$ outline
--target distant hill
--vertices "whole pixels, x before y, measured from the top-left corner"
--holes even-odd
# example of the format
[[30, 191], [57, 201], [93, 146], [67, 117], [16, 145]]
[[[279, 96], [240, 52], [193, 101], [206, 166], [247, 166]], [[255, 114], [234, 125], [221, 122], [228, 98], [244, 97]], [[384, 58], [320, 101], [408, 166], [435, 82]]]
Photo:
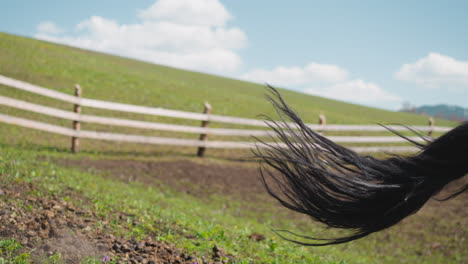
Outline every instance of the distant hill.
[[403, 112], [408, 112], [412, 113], [423, 114], [439, 118], [456, 121], [468, 121], [468, 108], [464, 108], [459, 106], [441, 104], [439, 105], [426, 105], [418, 107], [413, 107], [406, 109], [400, 110]]

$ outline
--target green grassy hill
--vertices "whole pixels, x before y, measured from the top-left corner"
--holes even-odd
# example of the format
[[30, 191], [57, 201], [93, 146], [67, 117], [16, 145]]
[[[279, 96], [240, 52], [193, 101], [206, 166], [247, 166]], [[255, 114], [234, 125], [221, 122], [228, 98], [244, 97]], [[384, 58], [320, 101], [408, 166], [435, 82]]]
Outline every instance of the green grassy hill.
[[[275, 117], [276, 113], [264, 96], [267, 90], [262, 85], [200, 73], [182, 70], [70, 47], [12, 35], [0, 33], [0, 74], [6, 76], [70, 94], [74, 93], [74, 84], [78, 83], [83, 87], [83, 97], [133, 104], [196, 112], [202, 112], [204, 101], [209, 102], [213, 108], [212, 114], [256, 118], [261, 114]], [[386, 124], [427, 125], [427, 117], [419, 115], [389, 111], [341, 102], [282, 89], [281, 92], [289, 103], [299, 112], [306, 122], [316, 123], [320, 112], [326, 115], [328, 124]], [[67, 149], [70, 142], [68, 138], [8, 125], [0, 124], [0, 128], [6, 136], [2, 138], [0, 142], [35, 144], [44, 147]], [[199, 121], [175, 119], [95, 109], [84, 107], [83, 113], [143, 120], [200, 126]], [[12, 97], [68, 110], [73, 107], [69, 104], [4, 86], [0, 86], [0, 95]], [[193, 134], [187, 135], [156, 131], [104, 126], [92, 124], [83, 124], [82, 129], [121, 133], [171, 137], [198, 138]], [[45, 116], [0, 106], [0, 112], [69, 127], [70, 121]], [[92, 151], [116, 150], [113, 143], [85, 140], [81, 149]], [[118, 147], [119, 151], [138, 152], [152, 151], [154, 147], [138, 145], [124, 144]], [[219, 137], [209, 136], [213, 140], [252, 140], [247, 138]], [[450, 120], [436, 120], [437, 125], [454, 125]], [[210, 127], [230, 127], [230, 125], [211, 123]], [[174, 148], [158, 147], [159, 150], [172, 151]]]
[[[213, 113], [218, 114], [254, 118], [259, 114], [274, 115], [273, 109], [263, 96], [265, 92], [264, 86], [252, 83], [205, 74], [181, 70], [100, 53], [83, 50], [27, 38], [0, 33], [0, 74], [35, 84], [72, 94], [74, 84], [79, 83], [83, 88], [85, 97], [105, 100], [191, 111], [200, 112], [204, 101], [210, 102], [213, 107]], [[331, 124], [399, 123], [417, 125], [424, 125], [428, 122], [426, 117], [411, 114], [381, 110], [337, 101], [285, 90], [281, 90], [288, 102], [298, 110], [307, 122], [316, 122], [319, 113], [324, 113], [327, 117], [327, 121]], [[438, 120], [437, 125], [449, 125], [454, 123]]]

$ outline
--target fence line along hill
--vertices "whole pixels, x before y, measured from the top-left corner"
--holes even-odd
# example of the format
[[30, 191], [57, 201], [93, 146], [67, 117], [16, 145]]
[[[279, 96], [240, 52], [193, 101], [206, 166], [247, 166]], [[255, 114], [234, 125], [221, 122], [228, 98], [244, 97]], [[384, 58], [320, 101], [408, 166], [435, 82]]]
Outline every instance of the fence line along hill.
[[[33, 103], [4, 96], [0, 96], [0, 104], [5, 106], [68, 120], [73, 122], [72, 128], [64, 127], [13, 116], [0, 113], [0, 122], [16, 125], [72, 137], [72, 152], [78, 152], [79, 138], [84, 138], [113, 141], [193, 147], [198, 147], [198, 155], [203, 156], [205, 148], [252, 148], [257, 145], [251, 142], [235, 141], [212, 141], [208, 140], [209, 135], [272, 137], [276, 136], [272, 130], [263, 130], [220, 128], [208, 128], [209, 122], [215, 122], [247, 126], [268, 127], [272, 125], [269, 121], [211, 114], [211, 106], [206, 103], [204, 113], [199, 113], [127, 104], [91, 99], [82, 97], [81, 87], [76, 85], [75, 96], [70, 95], [0, 75], [0, 84], [28, 92], [73, 104], [75, 108], [73, 112]], [[140, 114], [186, 119], [199, 120], [204, 122], [201, 127], [152, 122], [81, 114], [81, 107], [87, 107]], [[168, 131], [174, 132], [199, 134], [201, 139], [190, 139], [146, 136], [130, 134], [123, 134], [84, 130], [80, 129], [80, 122], [94, 123], [104, 125]], [[394, 136], [327, 136], [331, 140], [338, 143], [397, 143], [406, 142], [402, 138]], [[323, 122], [319, 124], [307, 124], [311, 129], [322, 131], [386, 131], [387, 128], [376, 125], [328, 125]], [[351, 147], [358, 152], [408, 152], [415, 151], [416, 147], [402, 146], [372, 146], [370, 147]], [[449, 127], [431, 126], [416, 126], [411, 128], [429, 133], [449, 131]], [[401, 126], [389, 126], [396, 131], [408, 130], [408, 128]], [[409, 138], [416, 141], [424, 141], [419, 137]], [[282, 148], [281, 142], [277, 144]], [[263, 147], [260, 143], [258, 146]]]

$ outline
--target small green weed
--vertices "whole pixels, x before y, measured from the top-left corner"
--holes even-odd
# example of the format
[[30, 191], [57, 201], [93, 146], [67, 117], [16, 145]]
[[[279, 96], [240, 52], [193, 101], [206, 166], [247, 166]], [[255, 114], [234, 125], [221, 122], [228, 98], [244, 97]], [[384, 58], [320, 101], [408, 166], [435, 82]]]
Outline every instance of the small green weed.
[[61, 264], [62, 262], [62, 257], [60, 253], [56, 253], [50, 256], [49, 257], [45, 262], [45, 264]]
[[31, 263], [30, 258], [30, 254], [28, 253], [19, 253], [19, 250], [22, 249], [22, 245], [20, 243], [13, 239], [7, 239], [3, 240], [0, 240], [0, 264], [27, 264]]

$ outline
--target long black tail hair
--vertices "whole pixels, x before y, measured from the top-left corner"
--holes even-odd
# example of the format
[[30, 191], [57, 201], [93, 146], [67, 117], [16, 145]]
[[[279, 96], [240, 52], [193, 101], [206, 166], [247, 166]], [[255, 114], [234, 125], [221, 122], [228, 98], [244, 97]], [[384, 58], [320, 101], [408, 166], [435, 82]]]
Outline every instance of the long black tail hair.
[[[406, 217], [416, 212], [433, 196], [449, 183], [468, 174], [468, 123], [463, 123], [435, 140], [422, 144], [410, 140], [396, 131], [391, 131], [416, 145], [421, 150], [413, 156], [402, 156], [394, 155], [386, 159], [379, 159], [369, 156], [362, 156], [347, 148], [336, 144], [307, 127], [301, 119], [286, 103], [277, 91], [271, 87], [272, 96], [268, 96], [282, 119], [278, 123], [269, 119], [272, 128], [284, 146], [279, 148], [279, 142], [271, 143], [260, 142], [254, 154], [264, 162], [261, 168], [262, 178], [268, 192], [284, 206], [300, 213], [308, 215], [315, 220], [333, 228], [348, 229], [352, 233], [336, 238], [324, 238], [299, 235], [286, 231], [311, 242], [302, 242], [290, 239], [286, 239], [303, 245], [319, 246], [344, 243], [361, 238], [394, 225]], [[458, 191], [445, 198], [449, 199], [467, 190], [468, 183]]]

